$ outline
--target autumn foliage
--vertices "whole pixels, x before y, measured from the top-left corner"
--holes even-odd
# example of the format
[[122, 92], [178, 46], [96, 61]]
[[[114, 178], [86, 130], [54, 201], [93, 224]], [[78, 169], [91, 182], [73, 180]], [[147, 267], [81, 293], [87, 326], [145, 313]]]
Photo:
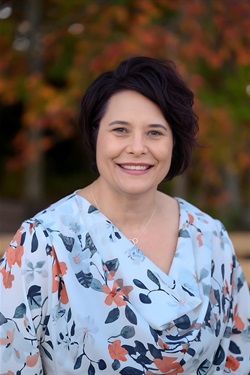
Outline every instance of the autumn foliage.
[[[8, 173], [13, 173], [36, 159], [38, 150], [45, 155], [61, 141], [78, 137], [77, 122], [79, 101], [83, 92], [93, 79], [102, 72], [115, 67], [119, 61], [129, 56], [144, 55], [174, 60], [183, 76], [196, 95], [195, 107], [200, 119], [200, 134], [199, 141], [202, 146], [195, 154], [193, 165], [187, 176], [187, 196], [202, 208], [209, 207], [212, 211], [227, 210], [234, 216], [236, 211], [243, 215], [247, 197], [247, 188], [250, 157], [247, 151], [250, 142], [247, 127], [250, 118], [248, 109], [250, 87], [247, 81], [247, 71], [249, 64], [250, 3], [244, 0], [211, 1], [199, 0], [194, 1], [176, 0], [115, 0], [103, 1], [81, 0], [67, 1], [45, 0], [41, 15], [41, 22], [33, 32], [37, 33], [39, 49], [35, 58], [31, 56], [30, 46], [31, 34], [31, 26], [27, 20], [27, 14], [18, 6], [18, 2], [13, 1], [13, 14], [8, 18], [0, 21], [2, 32], [0, 50], [2, 58], [0, 62], [0, 102], [2, 106], [8, 106], [20, 101], [23, 106], [21, 125], [12, 142], [12, 155], [7, 161], [6, 166]], [[30, 61], [40, 62], [39, 69], [30, 65]]]

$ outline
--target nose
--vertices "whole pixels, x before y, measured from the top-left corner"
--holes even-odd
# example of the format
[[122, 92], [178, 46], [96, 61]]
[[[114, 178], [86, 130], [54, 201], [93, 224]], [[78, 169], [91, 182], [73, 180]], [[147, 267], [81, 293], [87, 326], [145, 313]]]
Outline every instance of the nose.
[[134, 133], [135, 134], [131, 135], [127, 149], [128, 152], [135, 155], [139, 155], [144, 154], [147, 152], [147, 148], [146, 141], [143, 135], [144, 134]]

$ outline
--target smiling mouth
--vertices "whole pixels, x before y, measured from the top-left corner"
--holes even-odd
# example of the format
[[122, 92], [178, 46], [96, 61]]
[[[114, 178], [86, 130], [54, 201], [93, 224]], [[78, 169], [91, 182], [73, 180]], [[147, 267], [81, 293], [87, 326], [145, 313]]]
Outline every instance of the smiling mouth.
[[127, 170], [143, 171], [144, 171], [152, 167], [149, 165], [123, 165], [119, 164], [120, 167]]

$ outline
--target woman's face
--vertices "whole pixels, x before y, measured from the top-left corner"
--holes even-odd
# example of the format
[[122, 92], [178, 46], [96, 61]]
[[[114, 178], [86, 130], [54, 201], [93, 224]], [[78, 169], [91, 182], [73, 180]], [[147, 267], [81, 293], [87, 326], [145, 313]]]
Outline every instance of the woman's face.
[[171, 162], [173, 146], [173, 137], [171, 129], [158, 106], [147, 98], [140, 94], [134, 91], [123, 91], [112, 96], [108, 103], [106, 111], [100, 123], [97, 139], [96, 152], [97, 167], [100, 174], [100, 179], [110, 188], [121, 194], [141, 194], [152, 190], [156, 190], [158, 185], [165, 177], [169, 170]]

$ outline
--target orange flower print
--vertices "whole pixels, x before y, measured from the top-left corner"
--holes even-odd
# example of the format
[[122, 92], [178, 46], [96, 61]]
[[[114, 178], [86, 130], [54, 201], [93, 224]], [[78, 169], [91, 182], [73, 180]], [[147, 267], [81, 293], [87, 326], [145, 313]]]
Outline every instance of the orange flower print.
[[105, 303], [110, 306], [114, 302], [117, 306], [121, 307], [120, 306], [126, 305], [126, 301], [123, 300], [123, 294], [119, 286], [116, 282], [114, 282], [112, 290], [106, 285], [103, 286], [103, 292], [108, 295], [107, 296], [105, 300]]
[[62, 288], [62, 289], [60, 293], [60, 298], [63, 304], [67, 304], [69, 300], [68, 297], [67, 291], [64, 282]]
[[22, 232], [20, 231], [24, 228], [22, 226], [17, 232], [13, 238], [10, 245], [7, 250], [6, 253], [6, 257], [8, 264], [8, 266], [11, 268], [16, 262], [20, 268], [21, 267], [22, 261], [22, 257], [24, 253], [24, 249], [21, 245]]
[[2, 273], [3, 277], [3, 284], [6, 289], [11, 289], [12, 287], [12, 283], [14, 279], [14, 275], [12, 275], [10, 271], [6, 271], [6, 270], [4, 267], [0, 272]]
[[243, 330], [245, 326], [244, 323], [240, 317], [238, 313], [238, 304], [236, 304], [234, 311], [234, 321], [235, 327], [236, 327], [238, 331], [242, 331]]
[[60, 296], [62, 303], [67, 304], [68, 302], [68, 297], [64, 282], [63, 283], [62, 276], [67, 273], [67, 266], [65, 262], [59, 262], [56, 256], [54, 249], [53, 250], [53, 255], [55, 258], [55, 262], [53, 265], [52, 269], [53, 277], [53, 281], [52, 292], [54, 293], [58, 291], [60, 285], [61, 289], [60, 292]]
[[239, 367], [240, 366], [240, 362], [234, 357], [231, 354], [229, 357], [228, 355], [225, 366], [229, 369], [233, 370], [231, 371], [236, 371]]
[[39, 352], [38, 354], [32, 355], [27, 356], [26, 361], [27, 368], [28, 367], [34, 367], [37, 363], [40, 356]]
[[192, 224], [194, 223], [194, 216], [189, 213], [188, 215], [189, 219], [189, 223]]
[[203, 233], [200, 233], [197, 237], [198, 242], [199, 246], [199, 247], [203, 246], [203, 242], [202, 237], [203, 237]]
[[4, 336], [7, 336], [0, 339], [0, 344], [1, 346], [5, 346], [6, 347], [12, 345], [14, 341], [15, 329], [12, 329], [12, 331], [9, 329], [6, 330], [6, 335]]
[[127, 361], [126, 357], [125, 357], [128, 353], [129, 352], [125, 349], [121, 347], [121, 340], [117, 340], [113, 342], [114, 343], [108, 345], [109, 353], [112, 359], [115, 360], [119, 360], [124, 362]]
[[126, 297], [129, 301], [129, 294], [133, 289], [133, 287], [131, 286], [123, 286], [123, 279], [117, 279], [116, 282], [120, 288], [122, 292]]
[[158, 341], [158, 345], [159, 345], [161, 349], [167, 349], [170, 347], [165, 343], [164, 343], [162, 339], [159, 338]]
[[178, 358], [172, 357], [174, 358], [168, 357], [164, 357], [163, 359], [159, 359], [159, 358], [154, 359], [154, 362], [156, 366], [162, 373], [166, 374], [177, 375], [184, 372], [183, 368], [180, 364], [180, 363], [174, 361]]

